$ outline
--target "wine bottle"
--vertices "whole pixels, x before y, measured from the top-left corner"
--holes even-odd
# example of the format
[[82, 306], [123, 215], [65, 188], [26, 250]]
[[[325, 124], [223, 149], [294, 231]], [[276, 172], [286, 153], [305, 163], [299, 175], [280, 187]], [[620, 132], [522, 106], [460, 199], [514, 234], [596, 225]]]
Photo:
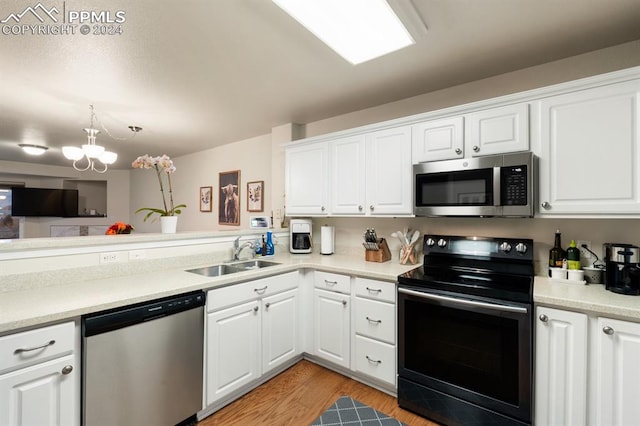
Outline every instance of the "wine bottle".
[[[561, 268], [563, 264], [563, 261], [566, 257], [566, 253], [562, 247], [561, 240], [561, 234], [559, 228], [555, 234], [554, 246], [550, 249], [549, 254], [549, 267], [556, 267]], [[551, 272], [549, 269], [549, 276], [551, 276]]]

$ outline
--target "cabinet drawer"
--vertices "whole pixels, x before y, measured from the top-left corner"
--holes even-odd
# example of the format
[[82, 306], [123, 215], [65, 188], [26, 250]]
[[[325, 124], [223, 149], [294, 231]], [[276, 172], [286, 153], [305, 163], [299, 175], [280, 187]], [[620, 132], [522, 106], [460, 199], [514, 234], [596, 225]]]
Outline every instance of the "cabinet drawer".
[[326, 272], [316, 271], [314, 274], [315, 287], [327, 290], [350, 294], [350, 276], [331, 273]]
[[358, 371], [395, 386], [396, 384], [396, 350], [395, 345], [391, 345], [364, 337], [356, 335], [355, 350], [355, 369]]
[[355, 332], [376, 339], [382, 340], [391, 344], [395, 344], [395, 305], [388, 303], [365, 299], [356, 296], [355, 301]]
[[72, 322], [49, 326], [5, 336], [0, 339], [0, 373], [25, 365], [63, 355], [73, 353], [74, 347], [75, 326], [73, 321]]
[[355, 281], [355, 294], [362, 297], [395, 303], [396, 299], [396, 287], [395, 283], [374, 280], [358, 277]]
[[251, 300], [271, 295], [287, 290], [298, 287], [298, 271], [285, 274], [279, 275], [242, 283], [211, 290], [207, 294], [207, 312], [211, 312], [218, 309]]

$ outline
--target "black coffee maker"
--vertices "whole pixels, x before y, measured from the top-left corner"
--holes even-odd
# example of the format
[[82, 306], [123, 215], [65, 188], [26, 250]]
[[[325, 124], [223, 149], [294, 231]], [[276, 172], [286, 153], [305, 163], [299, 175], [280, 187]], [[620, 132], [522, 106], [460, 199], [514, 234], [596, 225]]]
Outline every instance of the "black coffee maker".
[[628, 244], [612, 243], [604, 243], [606, 269], [605, 278], [605, 288], [610, 291], [617, 293], [628, 295], [640, 295], [640, 247]]

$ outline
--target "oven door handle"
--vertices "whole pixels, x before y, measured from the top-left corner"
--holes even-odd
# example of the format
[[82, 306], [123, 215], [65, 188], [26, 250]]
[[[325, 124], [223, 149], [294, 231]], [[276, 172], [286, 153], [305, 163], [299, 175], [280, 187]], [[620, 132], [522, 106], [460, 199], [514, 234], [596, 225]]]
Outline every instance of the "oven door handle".
[[505, 312], [520, 313], [526, 314], [529, 310], [527, 308], [505, 305], [494, 304], [485, 302], [468, 300], [421, 292], [398, 287], [398, 292], [422, 298], [440, 301], [444, 301], [468, 306], [479, 307]]

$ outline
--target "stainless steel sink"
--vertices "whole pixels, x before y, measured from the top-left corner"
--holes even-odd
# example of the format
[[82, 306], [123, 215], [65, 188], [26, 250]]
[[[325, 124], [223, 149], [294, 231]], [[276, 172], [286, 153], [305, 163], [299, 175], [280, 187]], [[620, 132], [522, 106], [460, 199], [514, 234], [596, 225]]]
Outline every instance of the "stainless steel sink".
[[243, 270], [232, 266], [227, 264], [219, 264], [210, 266], [192, 269], [186, 270], [186, 272], [189, 272], [210, 277], [214, 277], [226, 275], [239, 272]]
[[240, 262], [233, 263], [229, 265], [235, 268], [237, 268], [241, 270], [245, 270], [258, 269], [273, 266], [280, 265], [276, 262], [257, 259], [253, 259], [255, 260], [251, 260]]

